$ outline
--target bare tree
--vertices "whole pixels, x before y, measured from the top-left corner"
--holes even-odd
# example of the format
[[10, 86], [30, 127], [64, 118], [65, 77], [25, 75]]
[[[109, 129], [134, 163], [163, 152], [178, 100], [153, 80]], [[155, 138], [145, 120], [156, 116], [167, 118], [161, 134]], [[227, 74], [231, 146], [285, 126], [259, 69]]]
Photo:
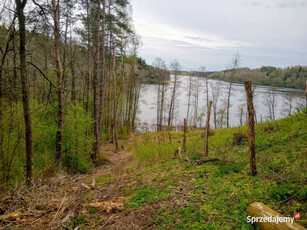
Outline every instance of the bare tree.
[[232, 88], [233, 80], [235, 73], [236, 73], [236, 69], [239, 67], [240, 63], [240, 57], [239, 53], [236, 53], [233, 58], [229, 66], [230, 71], [229, 80], [229, 85], [227, 97], [227, 108], [226, 119], [227, 129], [229, 126], [229, 120], [230, 104], [230, 100]]
[[201, 89], [202, 86], [201, 83], [202, 82], [200, 77], [195, 77], [193, 80], [193, 98], [193, 111], [194, 109], [193, 124], [194, 128], [197, 127], [197, 122], [199, 106], [199, 96]]
[[154, 62], [153, 61], [153, 66], [155, 69], [155, 73], [154, 73], [158, 83], [157, 88], [157, 131], [161, 131], [162, 130], [164, 115], [165, 103], [167, 88], [166, 78], [167, 74], [165, 61], [160, 58], [156, 58]]
[[60, 19], [59, 0], [52, 0], [53, 17], [54, 23], [54, 44], [55, 50], [54, 48], [55, 55], [56, 71], [58, 79], [58, 126], [56, 142], [56, 151], [57, 149], [56, 158], [56, 163], [61, 166], [62, 154], [63, 135], [64, 117], [64, 87], [63, 76], [61, 59], [60, 52]]
[[173, 87], [170, 102], [169, 112], [168, 121], [168, 126], [172, 126], [174, 117], [175, 105], [176, 98], [176, 94], [178, 83], [178, 72], [181, 68], [181, 67], [180, 63], [176, 60], [173, 60], [170, 65], [170, 68], [173, 72], [174, 76]]
[[187, 111], [186, 120], [187, 124], [189, 124], [189, 120], [190, 108], [191, 102], [192, 86], [192, 77], [190, 74], [189, 79], [188, 96], [187, 94], [188, 98]]
[[274, 121], [275, 119], [276, 102], [276, 88], [273, 86], [272, 85], [269, 89], [269, 91], [265, 94], [265, 98], [266, 104], [268, 108], [269, 112], [269, 119]]
[[294, 98], [290, 95], [292, 94], [286, 93], [284, 96], [285, 102], [284, 111], [286, 114], [286, 115], [290, 116], [291, 115], [293, 111], [293, 109], [294, 105], [293, 107]]
[[212, 102], [213, 112], [214, 126], [216, 130], [217, 128], [217, 115], [218, 101], [220, 96], [221, 88], [221, 81], [216, 81], [213, 83], [211, 83], [211, 92]]
[[24, 9], [28, 0], [16, 0], [16, 9], [18, 18], [19, 26], [19, 37], [20, 45], [19, 49], [20, 57], [20, 76], [21, 80], [22, 96], [23, 108], [25, 124], [26, 144], [26, 180], [28, 185], [32, 184], [31, 183], [33, 166], [33, 162], [32, 135], [32, 126], [30, 106], [30, 102], [29, 85], [27, 75], [26, 77], [27, 72], [26, 49], [26, 31], [25, 20]]
[[200, 70], [202, 75], [205, 77], [205, 85], [206, 89], [205, 87], [206, 93], [206, 107], [208, 111], [209, 101], [209, 95], [208, 80], [208, 74], [204, 71], [207, 69], [203, 66], [201, 66]]

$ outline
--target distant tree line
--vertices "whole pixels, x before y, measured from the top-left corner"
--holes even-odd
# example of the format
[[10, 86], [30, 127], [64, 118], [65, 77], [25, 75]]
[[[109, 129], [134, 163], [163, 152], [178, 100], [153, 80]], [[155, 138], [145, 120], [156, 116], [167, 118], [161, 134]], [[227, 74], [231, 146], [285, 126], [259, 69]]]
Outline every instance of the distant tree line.
[[[257, 69], [241, 68], [237, 68], [235, 76], [233, 79], [233, 83], [243, 83], [246, 81], [251, 81], [255, 84], [260, 85], [280, 87], [296, 88], [301, 89], [305, 89], [305, 84], [307, 77], [307, 66], [295, 66], [284, 68], [279, 68], [271, 66], [262, 66], [261, 68]], [[226, 70], [222, 71], [214, 72], [209, 74], [210, 78], [220, 80], [228, 81], [231, 74], [231, 70]]]

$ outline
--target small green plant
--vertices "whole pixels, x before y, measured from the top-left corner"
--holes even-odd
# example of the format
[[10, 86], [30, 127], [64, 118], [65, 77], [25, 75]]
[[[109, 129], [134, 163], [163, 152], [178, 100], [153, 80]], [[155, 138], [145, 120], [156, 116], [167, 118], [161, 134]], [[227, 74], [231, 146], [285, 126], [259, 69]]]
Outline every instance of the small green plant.
[[79, 225], [83, 223], [84, 223], [85, 219], [85, 216], [81, 216], [74, 218], [72, 221], [72, 228], [75, 229]]
[[96, 213], [96, 209], [94, 208], [89, 208], [88, 211], [89, 214], [95, 214]]
[[169, 195], [169, 193], [170, 191], [166, 189], [159, 189], [152, 187], [145, 187], [141, 188], [137, 188], [133, 190], [135, 194], [128, 202], [127, 208], [138, 208], [142, 205], [146, 203], [150, 203], [156, 201], [166, 199]]
[[274, 198], [276, 200], [281, 201], [285, 200], [290, 197], [296, 193], [296, 189], [295, 186], [287, 184], [284, 184], [278, 185], [275, 183], [274, 183], [271, 189], [271, 194], [273, 199]]

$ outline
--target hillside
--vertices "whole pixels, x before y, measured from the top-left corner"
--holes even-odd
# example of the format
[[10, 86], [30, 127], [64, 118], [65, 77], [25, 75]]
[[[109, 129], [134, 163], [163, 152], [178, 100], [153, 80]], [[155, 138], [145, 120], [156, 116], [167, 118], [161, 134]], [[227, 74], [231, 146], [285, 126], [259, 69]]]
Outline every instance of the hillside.
[[[282, 87], [303, 89], [306, 87], [307, 73], [307, 66], [296, 66], [284, 68], [279, 68], [271, 66], [264, 66], [258, 69], [240, 68], [236, 70], [233, 81], [236, 83], [243, 83], [246, 81], [252, 81], [254, 84], [261, 85], [277, 87]], [[226, 71], [221, 71], [210, 73], [209, 76], [210, 78], [215, 79], [228, 81], [230, 73]]]
[[[15, 212], [19, 216], [1, 224], [0, 228], [9, 229], [77, 229], [140, 229], [253, 229], [253, 226], [247, 223], [245, 214], [248, 204], [255, 201], [260, 201], [284, 215], [292, 217], [295, 212], [301, 212], [302, 218], [295, 221], [306, 227], [307, 195], [306, 176], [307, 110], [282, 120], [256, 125], [256, 148], [258, 173], [256, 177], [249, 176], [249, 161], [247, 144], [243, 134], [247, 132], [245, 127], [214, 130], [209, 138], [209, 158], [219, 158], [219, 162], [208, 162], [201, 165], [173, 158], [175, 150], [182, 145], [182, 132], [171, 132], [169, 137], [167, 132], [139, 134], [120, 140], [121, 152], [114, 153], [114, 146], [105, 141], [100, 150], [101, 158], [105, 158], [105, 164], [95, 170], [92, 174], [72, 176], [62, 173], [56, 177], [39, 179], [29, 191], [24, 185], [17, 188], [9, 194], [2, 194], [1, 209], [5, 215]], [[202, 131], [189, 131], [187, 138], [187, 152], [182, 154], [182, 159], [200, 160], [203, 147]], [[108, 208], [103, 208], [96, 202], [112, 202]]]

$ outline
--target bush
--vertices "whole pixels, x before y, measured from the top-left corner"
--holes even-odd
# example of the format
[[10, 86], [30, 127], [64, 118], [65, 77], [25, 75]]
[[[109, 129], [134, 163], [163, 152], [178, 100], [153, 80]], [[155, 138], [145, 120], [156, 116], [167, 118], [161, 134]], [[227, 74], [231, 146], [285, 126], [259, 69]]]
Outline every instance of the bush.
[[246, 134], [240, 133], [235, 133], [233, 134], [232, 145], [235, 146], [242, 145], [246, 143], [247, 139], [247, 138]]

